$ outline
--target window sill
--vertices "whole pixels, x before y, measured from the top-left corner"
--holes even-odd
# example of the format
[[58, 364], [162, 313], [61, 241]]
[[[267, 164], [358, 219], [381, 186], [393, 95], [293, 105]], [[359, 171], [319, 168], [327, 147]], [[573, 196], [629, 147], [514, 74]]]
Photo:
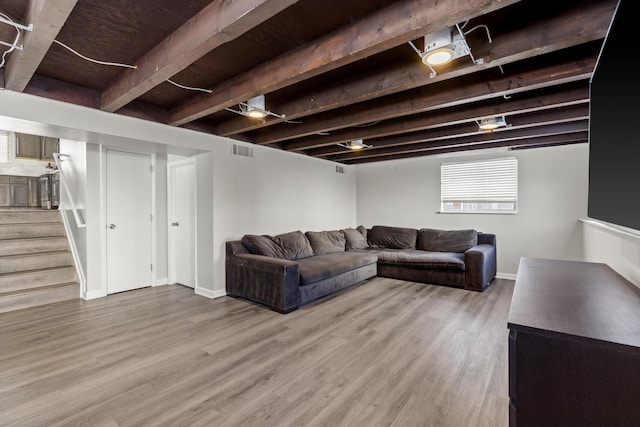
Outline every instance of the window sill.
[[485, 211], [436, 211], [437, 214], [479, 214], [500, 215], [515, 215], [518, 213], [517, 211], [509, 212]]

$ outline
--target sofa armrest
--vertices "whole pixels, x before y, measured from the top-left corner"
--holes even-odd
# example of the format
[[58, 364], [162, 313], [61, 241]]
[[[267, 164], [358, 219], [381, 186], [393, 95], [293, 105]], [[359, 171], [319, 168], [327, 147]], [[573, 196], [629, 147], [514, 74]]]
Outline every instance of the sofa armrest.
[[479, 291], [483, 291], [491, 282], [495, 277], [497, 269], [496, 258], [496, 246], [489, 244], [480, 244], [464, 252], [465, 268], [465, 289], [469, 289]]
[[226, 264], [226, 291], [228, 295], [240, 297], [264, 304], [279, 312], [286, 313], [298, 308], [299, 301], [299, 283], [298, 264], [292, 261], [251, 254], [241, 253], [227, 255]]

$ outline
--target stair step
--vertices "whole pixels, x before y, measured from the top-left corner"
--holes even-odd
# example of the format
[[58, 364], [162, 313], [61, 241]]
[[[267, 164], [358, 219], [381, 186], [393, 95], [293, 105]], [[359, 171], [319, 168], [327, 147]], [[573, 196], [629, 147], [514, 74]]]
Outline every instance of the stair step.
[[33, 254], [4, 256], [0, 258], [0, 274], [42, 269], [66, 266], [73, 266], [73, 260], [70, 251], [58, 251], [52, 252]]
[[76, 269], [72, 266], [66, 266], [47, 269], [43, 269], [0, 274], [0, 295], [6, 293], [12, 293], [18, 291], [25, 291], [31, 289], [46, 287], [62, 283], [67, 283], [77, 281]]
[[35, 290], [14, 292], [0, 295], [0, 313], [38, 306], [58, 302], [80, 298], [80, 290], [79, 283], [75, 282], [70, 282], [39, 288]]
[[45, 222], [41, 223], [34, 223], [30, 224], [22, 223], [0, 224], [0, 239], [14, 239], [27, 238], [50, 237], [56, 237], [65, 236], [65, 232], [63, 224], [60, 222]]
[[25, 239], [12, 239], [0, 240], [0, 256], [37, 253], [68, 250], [69, 249], [66, 237], [61, 236], [57, 237], [45, 237]]
[[0, 224], [17, 223], [27, 223], [50, 222], [60, 222], [60, 213], [56, 210], [12, 210], [8, 209], [6, 210], [0, 210]]

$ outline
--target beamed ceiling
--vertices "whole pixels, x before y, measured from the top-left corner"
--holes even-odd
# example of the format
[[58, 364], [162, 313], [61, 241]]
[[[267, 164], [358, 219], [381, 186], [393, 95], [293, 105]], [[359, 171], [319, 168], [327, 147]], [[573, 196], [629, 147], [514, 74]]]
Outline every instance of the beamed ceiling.
[[[0, 0], [0, 12], [21, 24], [33, 24], [33, 31], [23, 31], [20, 43], [25, 46], [6, 55], [6, 64], [0, 71], [0, 83], [7, 89], [226, 137], [347, 164], [353, 164], [494, 147], [524, 148], [588, 142], [589, 82], [618, 1], [607, 0], [465, 0], [350, 0], [346, 1], [292, 0]], [[423, 36], [458, 24], [464, 31], [472, 56], [463, 56], [430, 72], [409, 42], [423, 51]], [[265, 95], [267, 110], [274, 113], [261, 120], [237, 114], [238, 104], [258, 95]], [[479, 131], [477, 121], [487, 116], [504, 116], [510, 126], [494, 131]], [[0, 23], [0, 40], [12, 43], [17, 33], [14, 27]], [[361, 138], [371, 148], [355, 151], [337, 145]], [[93, 60], [136, 66], [131, 68], [94, 63], [72, 53], [60, 43]], [[172, 83], [198, 89], [184, 89]]]

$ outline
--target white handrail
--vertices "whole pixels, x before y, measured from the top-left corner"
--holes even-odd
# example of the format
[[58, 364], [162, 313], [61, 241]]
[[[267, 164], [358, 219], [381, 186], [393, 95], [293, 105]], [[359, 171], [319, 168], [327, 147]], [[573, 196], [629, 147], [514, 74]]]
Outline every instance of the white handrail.
[[63, 171], [61, 166], [60, 155], [59, 153], [53, 153], [53, 157], [57, 167], [60, 178], [61, 187], [64, 188], [65, 193], [71, 205], [71, 209], [77, 226], [79, 228], [86, 228], [86, 223], [81, 219], [77, 209], [72, 195], [70, 191]]

